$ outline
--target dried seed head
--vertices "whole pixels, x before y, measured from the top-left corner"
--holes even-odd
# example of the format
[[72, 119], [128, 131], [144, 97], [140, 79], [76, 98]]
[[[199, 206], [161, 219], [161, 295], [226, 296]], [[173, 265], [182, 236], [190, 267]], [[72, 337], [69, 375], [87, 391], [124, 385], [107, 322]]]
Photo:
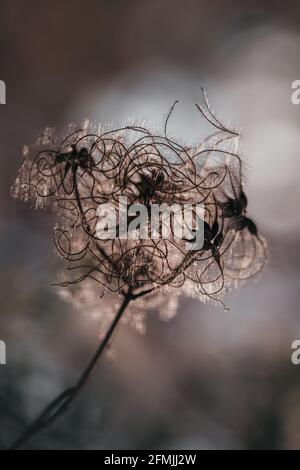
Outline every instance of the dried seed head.
[[[25, 147], [23, 152], [24, 160], [12, 190], [14, 196], [21, 199], [34, 201], [36, 207], [44, 207], [49, 203], [61, 218], [54, 232], [54, 240], [59, 253], [66, 261], [73, 277], [63, 280], [62, 286], [73, 286], [70, 298], [77, 302], [99, 302], [100, 297], [106, 296], [106, 311], [110, 302], [113, 311], [121, 293], [129, 289], [134, 293], [152, 292], [138, 302], [142, 309], [168, 304], [166, 316], [170, 318], [176, 309], [178, 294], [192, 295], [204, 301], [223, 302], [224, 291], [261, 271], [267, 256], [266, 242], [259, 235], [255, 224], [246, 214], [247, 199], [243, 189], [243, 163], [237, 153], [238, 143], [238, 134], [228, 129], [216, 119], [205, 98], [203, 107], [197, 107], [201, 113], [214, 127], [214, 133], [193, 147], [182, 146], [167, 135], [167, 121], [164, 135], [157, 135], [145, 127], [131, 126], [105, 132], [87, 122], [80, 128], [72, 127], [66, 137], [61, 138], [51, 129], [47, 129], [32, 148]], [[148, 225], [153, 205], [175, 205], [179, 207], [203, 205], [204, 243], [191, 251], [187, 246], [187, 239], [176, 237], [171, 229], [167, 238], [154, 236]], [[119, 220], [122, 212], [126, 211], [127, 222], [131, 222], [130, 208], [137, 204], [146, 208], [145, 229], [148, 234], [148, 238], [137, 238], [135, 229], [126, 238], [122, 236], [122, 229], [118, 224], [115, 238], [103, 240], [97, 235], [98, 208], [109, 203]], [[120, 197], [126, 198], [127, 207], [120, 206]], [[159, 231], [163, 230], [163, 222], [159, 222]], [[136, 323], [141, 327], [140, 314]]]

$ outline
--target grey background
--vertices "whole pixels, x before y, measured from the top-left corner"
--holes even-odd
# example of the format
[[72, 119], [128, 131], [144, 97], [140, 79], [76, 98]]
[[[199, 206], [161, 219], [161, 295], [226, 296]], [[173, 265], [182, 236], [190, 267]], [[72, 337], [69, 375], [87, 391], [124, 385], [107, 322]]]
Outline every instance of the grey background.
[[133, 116], [161, 129], [171, 102], [181, 100], [172, 122], [172, 132], [183, 142], [196, 142], [202, 126], [192, 104], [199, 100], [199, 86], [204, 86], [216, 110], [242, 132], [242, 152], [248, 167], [247, 189], [250, 201], [250, 211], [269, 241], [270, 263], [258, 283], [251, 282], [227, 296], [231, 312], [182, 298], [178, 315], [168, 323], [161, 322], [154, 311], [147, 316], [147, 335], [142, 335], [123, 325], [114, 340], [114, 360], [104, 357], [88, 386], [70, 413], [60, 422], [31, 441], [27, 448], [48, 449], [140, 449], [182, 448], [219, 449], [300, 448], [300, 368], [291, 364], [291, 341], [300, 338], [299, 243], [300, 223], [299, 200], [300, 107], [291, 103], [291, 82], [300, 78], [300, 7], [297, 1], [206, 1], [202, 0], [70, 1], [0, 0], [0, 78], [7, 84], [7, 105], [0, 105], [0, 260], [0, 338], [7, 343], [7, 365], [0, 367], [0, 446], [6, 448], [53, 396], [74, 382], [97, 343], [97, 321], [89, 317], [89, 312], [76, 313], [58, 297], [50, 283], [56, 278], [51, 234], [53, 214], [34, 211], [10, 198], [9, 190], [21, 161], [21, 145], [31, 143], [45, 125], [58, 126], [88, 116], [103, 122], [122, 123]]

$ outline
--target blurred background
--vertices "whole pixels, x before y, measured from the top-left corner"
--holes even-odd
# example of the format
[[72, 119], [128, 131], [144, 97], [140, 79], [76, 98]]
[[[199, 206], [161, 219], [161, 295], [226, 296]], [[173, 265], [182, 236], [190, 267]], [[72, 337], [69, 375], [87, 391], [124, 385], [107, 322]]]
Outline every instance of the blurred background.
[[114, 339], [113, 358], [103, 357], [91, 381], [73, 408], [61, 421], [32, 440], [26, 448], [46, 449], [300, 449], [300, 368], [291, 363], [291, 341], [300, 338], [299, 282], [300, 188], [300, 107], [291, 103], [291, 83], [300, 78], [300, 6], [298, 1], [226, 0], [132, 0], [128, 1], [106, 0], [0, 1], [0, 77], [7, 85], [7, 105], [0, 105], [0, 260], [0, 337], [7, 345], [7, 365], [0, 365], [0, 447], [7, 448], [51, 398], [74, 382], [97, 345], [99, 324], [84, 310], [79, 314], [60, 298], [51, 283], [55, 280], [55, 260], [52, 240], [53, 214], [31, 210], [29, 206], [10, 199], [9, 190], [21, 161], [21, 146], [32, 143], [45, 126], [60, 126], [88, 117], [103, 123], [121, 123], [133, 117], [161, 130], [170, 106], [176, 98], [180, 101], [172, 119], [171, 131], [181, 142], [196, 142], [202, 123], [193, 106], [200, 98], [200, 86], [204, 87], [217, 112], [242, 132], [242, 153], [247, 164], [247, 191], [250, 203], [249, 211], [268, 240], [270, 253], [269, 263], [258, 282], [251, 282], [226, 296], [230, 311], [182, 298], [177, 316], [169, 322], [162, 322], [155, 311], [147, 315], [147, 331], [144, 336], [123, 324]]

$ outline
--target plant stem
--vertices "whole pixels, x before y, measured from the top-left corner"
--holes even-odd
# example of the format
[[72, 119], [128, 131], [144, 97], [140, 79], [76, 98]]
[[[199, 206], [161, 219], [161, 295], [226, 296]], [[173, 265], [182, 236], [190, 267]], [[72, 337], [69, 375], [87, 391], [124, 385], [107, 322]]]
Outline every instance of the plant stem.
[[10, 449], [15, 450], [19, 449], [41, 430], [47, 427], [60, 417], [64, 413], [66, 412], [73, 401], [87, 381], [95, 367], [99, 359], [109, 342], [124, 312], [130, 301], [135, 299], [130, 290], [128, 293], [124, 294], [124, 299], [115, 316], [106, 334], [78, 380], [75, 386], [64, 391], [48, 404], [39, 416], [15, 442]]

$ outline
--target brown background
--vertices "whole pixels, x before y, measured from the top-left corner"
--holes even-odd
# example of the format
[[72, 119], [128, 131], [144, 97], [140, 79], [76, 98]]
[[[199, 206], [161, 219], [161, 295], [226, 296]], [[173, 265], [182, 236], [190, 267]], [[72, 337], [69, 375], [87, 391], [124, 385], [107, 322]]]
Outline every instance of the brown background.
[[217, 111], [227, 120], [242, 129], [242, 150], [248, 165], [248, 189], [251, 212], [270, 244], [270, 262], [260, 281], [246, 286], [228, 296], [230, 312], [186, 299], [182, 300], [177, 318], [168, 323], [161, 322], [154, 311], [147, 317], [147, 334], [143, 336], [125, 326], [120, 329], [114, 343], [115, 360], [104, 359], [88, 387], [72, 411], [59, 423], [32, 441], [28, 448], [108, 448], [112, 449], [161, 448], [300, 448], [300, 368], [291, 364], [291, 341], [300, 338], [299, 281], [300, 188], [299, 183], [300, 107], [291, 103], [291, 82], [300, 78], [300, 7], [297, 1], [207, 1], [203, 0], [69, 1], [0, 0], [0, 78], [7, 84], [7, 105], [0, 105], [0, 260], [0, 337], [7, 343], [7, 366], [0, 366], [0, 445], [6, 448], [52, 396], [74, 381], [97, 343], [97, 323], [84, 310], [80, 316], [60, 299], [50, 285], [54, 277], [51, 214], [37, 212], [9, 197], [9, 189], [21, 160], [21, 146], [32, 142], [45, 125], [56, 126], [89, 116], [102, 122], [122, 122], [132, 116], [150, 123], [159, 129], [174, 98], [180, 100], [173, 124], [173, 133], [184, 142], [196, 141], [201, 125], [193, 107], [199, 96], [199, 87], [204, 86]]

